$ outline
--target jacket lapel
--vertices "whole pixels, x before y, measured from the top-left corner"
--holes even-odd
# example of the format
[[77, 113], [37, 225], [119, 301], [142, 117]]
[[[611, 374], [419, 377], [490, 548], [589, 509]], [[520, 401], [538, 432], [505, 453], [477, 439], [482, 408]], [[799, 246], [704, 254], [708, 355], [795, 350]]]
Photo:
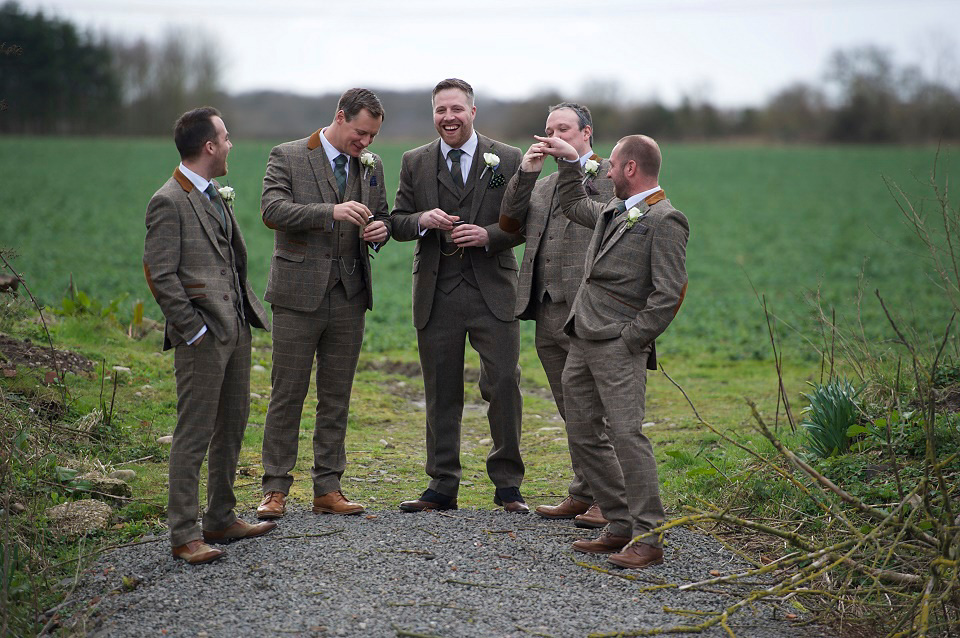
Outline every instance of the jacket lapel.
[[[472, 200], [468, 218], [468, 222], [472, 224], [475, 220], [484, 196], [487, 190], [487, 186], [493, 174], [493, 170], [489, 170], [483, 171], [481, 166], [485, 166], [482, 158], [484, 153], [489, 152], [493, 152], [493, 141], [478, 133], [478, 143], [476, 153], [473, 162], [472, 171], [475, 178], [473, 181], [474, 187], [477, 191]], [[481, 179], [480, 173], [484, 173]]]
[[[611, 221], [605, 228], [597, 256], [597, 260], [603, 257], [622, 236], [627, 230], [626, 223], [628, 212], [626, 211], [617, 215]], [[649, 208], [645, 203], [641, 203], [638, 207], [643, 215]]]
[[[310, 136], [307, 146], [309, 152], [308, 157], [310, 163], [319, 187], [324, 181], [329, 185], [334, 197], [339, 202], [339, 192], [330, 162], [327, 157], [319, 138], [321, 134], [319, 129]], [[326, 198], [322, 192], [321, 195]]]
[[369, 194], [371, 174], [375, 172], [376, 168], [375, 166], [367, 170], [357, 159], [356, 164], [356, 171], [357, 179], [360, 179], [360, 201], [369, 207]]
[[221, 226], [218, 220], [219, 215], [205, 195], [198, 190], [189, 179], [180, 172], [178, 167], [173, 174], [174, 178], [182, 188], [186, 191], [187, 197], [201, 225], [214, 247], [221, 256], [226, 259], [221, 250], [214, 224]]

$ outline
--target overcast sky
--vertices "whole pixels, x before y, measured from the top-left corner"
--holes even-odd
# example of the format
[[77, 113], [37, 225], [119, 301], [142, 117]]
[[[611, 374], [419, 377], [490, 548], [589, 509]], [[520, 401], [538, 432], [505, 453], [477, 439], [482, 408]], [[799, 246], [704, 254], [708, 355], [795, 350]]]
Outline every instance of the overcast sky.
[[167, 29], [187, 29], [214, 39], [220, 49], [226, 89], [232, 93], [255, 89], [288, 90], [303, 94], [336, 93], [355, 85], [376, 88], [429, 88], [445, 77], [458, 76], [473, 84], [478, 93], [504, 98], [520, 98], [553, 87], [567, 98], [590, 98], [583, 91], [590, 83], [616, 81], [625, 100], [643, 100], [655, 97], [674, 105], [683, 94], [706, 98], [722, 106], [758, 105], [792, 81], [821, 82], [827, 57], [836, 49], [872, 44], [891, 49], [898, 65], [915, 64], [942, 80], [957, 81], [957, 66], [942, 66], [944, 50], [955, 61], [960, 55], [955, 28], [960, 24], [960, 0], [552, 0], [486, 0], [469, 4], [420, 0], [200, 0], [19, 0], [22, 7], [66, 18], [83, 27], [129, 37], [160, 38]]

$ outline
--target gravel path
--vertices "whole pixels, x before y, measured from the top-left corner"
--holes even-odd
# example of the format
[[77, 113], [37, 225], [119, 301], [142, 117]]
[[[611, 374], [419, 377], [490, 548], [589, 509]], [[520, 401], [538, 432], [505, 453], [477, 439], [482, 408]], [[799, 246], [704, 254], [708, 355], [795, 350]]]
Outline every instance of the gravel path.
[[[635, 581], [576, 565], [577, 561], [607, 569], [606, 559], [574, 553], [569, 546], [576, 538], [596, 536], [596, 531], [573, 528], [569, 521], [549, 521], [534, 515], [509, 514], [498, 510], [462, 510], [444, 513], [408, 514], [393, 510], [352, 517], [316, 516], [307, 510], [293, 509], [268, 536], [226, 545], [227, 556], [211, 565], [192, 567], [171, 558], [167, 539], [112, 551], [86, 572], [71, 599], [90, 615], [76, 627], [92, 636], [407, 636], [474, 637], [585, 636], [593, 632], [627, 631], [699, 623], [703, 617], [666, 612], [664, 608], [715, 611], [734, 603], [748, 589], [717, 585], [710, 592], [669, 590], [637, 591], [655, 584], [692, 582], [709, 578], [711, 569], [729, 573], [746, 566], [710, 538], [681, 529], [669, 535], [665, 564], [639, 571], [612, 570], [618, 574], [638, 576]], [[746, 609], [729, 622], [738, 637], [808, 637], [828, 635], [826, 631], [793, 625], [784, 615], [792, 610], [766, 602]], [[727, 635], [719, 627], [702, 635]]]

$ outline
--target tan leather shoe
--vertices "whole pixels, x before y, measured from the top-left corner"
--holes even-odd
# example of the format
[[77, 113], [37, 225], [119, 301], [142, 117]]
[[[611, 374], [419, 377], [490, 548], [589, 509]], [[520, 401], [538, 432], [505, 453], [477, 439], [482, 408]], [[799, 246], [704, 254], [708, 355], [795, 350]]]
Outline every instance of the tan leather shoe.
[[361, 503], [352, 502], [345, 498], [341, 491], [330, 492], [314, 498], [312, 511], [315, 513], [323, 513], [347, 515], [364, 513], [364, 507]]
[[456, 510], [458, 509], [456, 500], [450, 500], [448, 503], [444, 504], [419, 499], [415, 499], [401, 502], [399, 506], [400, 510], [411, 513], [427, 511], [433, 511]]
[[222, 557], [226, 553], [219, 549], [211, 547], [199, 539], [195, 539], [183, 545], [172, 547], [172, 554], [175, 558], [183, 560], [191, 565], [195, 565], [209, 563]]
[[638, 569], [649, 566], [661, 564], [663, 561], [663, 553], [662, 549], [645, 543], [633, 543], [620, 552], [612, 555], [608, 557], [608, 561], [623, 568]]
[[573, 519], [575, 516], [586, 513], [591, 505], [568, 496], [562, 502], [557, 505], [540, 505], [535, 509], [535, 513], [545, 518], [552, 519]]
[[581, 539], [573, 543], [573, 549], [582, 553], [601, 554], [611, 554], [619, 552], [630, 542], [631, 538], [626, 536], [615, 536], [604, 530], [599, 537], [593, 540]]
[[604, 527], [610, 522], [603, 516], [598, 504], [592, 503], [585, 513], [578, 515], [574, 517], [574, 523], [576, 527], [584, 528], [599, 529]]
[[241, 539], [251, 538], [263, 535], [276, 528], [277, 524], [272, 521], [267, 521], [256, 524], [251, 524], [239, 519], [237, 519], [231, 526], [223, 530], [215, 531], [203, 530], [203, 537], [205, 542], [212, 543], [226, 543]]
[[286, 495], [281, 492], [276, 491], [272, 491], [265, 494], [256, 511], [257, 518], [261, 520], [277, 519], [283, 517], [285, 513], [285, 501]]

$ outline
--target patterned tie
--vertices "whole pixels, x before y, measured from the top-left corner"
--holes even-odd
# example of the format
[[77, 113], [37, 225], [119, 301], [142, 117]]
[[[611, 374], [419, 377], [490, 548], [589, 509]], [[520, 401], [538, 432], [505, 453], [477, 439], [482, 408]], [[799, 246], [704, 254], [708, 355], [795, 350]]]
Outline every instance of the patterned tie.
[[621, 201], [621, 202], [617, 204], [616, 209], [615, 215], [617, 215], [621, 214], [626, 211], [626, 205], [625, 201]]
[[340, 199], [343, 199], [345, 192], [347, 177], [345, 167], [347, 160], [347, 156], [342, 153], [335, 158], [334, 163], [335, 164], [334, 173], [338, 188]]
[[222, 227], [226, 230], [226, 220], [225, 211], [220, 201], [219, 195], [212, 182], [210, 182], [204, 192], [208, 195], [210, 200], [214, 207], [220, 215]]
[[451, 175], [456, 186], [462, 189], [464, 186], [460, 161], [461, 157], [464, 153], [464, 151], [457, 149], [451, 149], [448, 153], [448, 157], [451, 161]]

